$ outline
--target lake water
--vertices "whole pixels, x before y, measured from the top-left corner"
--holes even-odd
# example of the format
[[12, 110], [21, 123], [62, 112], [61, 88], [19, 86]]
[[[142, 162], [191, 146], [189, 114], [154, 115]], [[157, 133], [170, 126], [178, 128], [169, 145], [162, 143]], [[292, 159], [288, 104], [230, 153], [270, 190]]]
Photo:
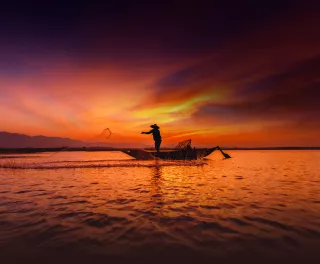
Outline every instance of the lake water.
[[225, 151], [233, 157], [224, 160], [219, 152], [213, 152], [209, 160], [193, 161], [137, 161], [120, 152], [60, 152], [52, 153], [0, 155], [0, 257], [4, 258], [49, 256], [78, 258], [98, 256], [107, 259], [122, 257], [135, 258], [143, 257], [147, 258], [196, 257], [212, 258], [245, 257], [320, 257], [320, 174], [319, 170], [320, 151]]

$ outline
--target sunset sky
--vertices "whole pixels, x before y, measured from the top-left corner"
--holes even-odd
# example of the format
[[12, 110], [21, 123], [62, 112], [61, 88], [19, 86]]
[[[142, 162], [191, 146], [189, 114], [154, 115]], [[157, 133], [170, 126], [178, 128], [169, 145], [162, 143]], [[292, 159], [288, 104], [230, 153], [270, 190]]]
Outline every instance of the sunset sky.
[[[206, 1], [150, 1], [143, 3], [136, 2], [104, 1], [103, 5], [89, 1], [85, 4], [75, 1], [27, 1], [7, 1], [9, 4], [1, 4], [0, 17], [0, 131], [88, 140], [94, 140], [126, 143], [135, 142], [146, 144], [152, 143], [152, 137], [139, 133], [150, 130], [149, 125], [156, 123], [160, 126], [164, 145], [190, 138], [198, 145], [217, 145], [246, 147], [265, 146], [320, 146], [320, 40], [319, 31], [320, 21], [318, 1], [234, 1]], [[106, 128], [110, 128], [115, 134], [108, 138], [97, 136]]]

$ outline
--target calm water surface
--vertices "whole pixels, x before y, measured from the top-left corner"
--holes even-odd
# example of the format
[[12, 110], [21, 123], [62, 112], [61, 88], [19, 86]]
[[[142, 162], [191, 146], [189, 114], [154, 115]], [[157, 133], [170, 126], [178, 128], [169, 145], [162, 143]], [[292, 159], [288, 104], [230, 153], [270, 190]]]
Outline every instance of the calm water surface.
[[36, 256], [40, 254], [118, 256], [144, 256], [189, 255], [211, 257], [262, 255], [260, 256], [286, 256], [290, 255], [319, 257], [320, 235], [320, 175], [319, 171], [320, 151], [228, 151], [232, 159], [223, 160], [220, 153], [212, 153], [210, 160], [196, 161], [136, 161], [119, 152], [62, 152], [52, 153], [3, 155], [0, 158], [0, 251], [2, 256]]

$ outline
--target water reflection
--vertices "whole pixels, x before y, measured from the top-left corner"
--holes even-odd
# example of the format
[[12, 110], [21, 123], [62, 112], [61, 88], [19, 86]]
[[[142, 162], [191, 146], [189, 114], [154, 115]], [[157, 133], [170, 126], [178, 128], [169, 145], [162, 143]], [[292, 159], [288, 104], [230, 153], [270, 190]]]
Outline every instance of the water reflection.
[[155, 167], [151, 168], [151, 184], [152, 194], [155, 195], [160, 194], [161, 192], [161, 188], [162, 172], [162, 168], [158, 161], [156, 161]]
[[[216, 254], [215, 250], [222, 251], [225, 247], [235, 251], [278, 252], [293, 252], [297, 249], [311, 251], [319, 245], [320, 232], [319, 217], [320, 206], [318, 161], [320, 157], [320, 152], [243, 152], [231, 153], [234, 158], [225, 161], [213, 160], [202, 166], [186, 166], [181, 161], [165, 166], [170, 162], [154, 161], [143, 162], [127, 161], [121, 162], [131, 167], [100, 167], [68, 169], [26, 170], [0, 169], [0, 250], [5, 249], [15, 253], [16, 246], [26, 251], [36, 248], [40, 250], [63, 247], [66, 252], [72, 244], [75, 253], [85, 249], [89, 252], [97, 251], [102, 254], [118, 252], [124, 254], [138, 249], [142, 252], [166, 248], [170, 248], [175, 252], [174, 245], [206, 254]], [[106, 153], [86, 153], [83, 159], [75, 153], [61, 153], [59, 160], [75, 160], [79, 163], [99, 163], [106, 158]], [[52, 157], [51, 162], [56, 162], [57, 157]], [[111, 153], [110, 158], [115, 159], [115, 154]]]
[[150, 193], [150, 199], [152, 204], [150, 209], [153, 214], [157, 215], [162, 214], [162, 211], [164, 203], [164, 195], [162, 191], [162, 182], [163, 184], [162, 172], [163, 168], [162, 167], [157, 160], [156, 162], [155, 160], [155, 167], [151, 168], [151, 172]]

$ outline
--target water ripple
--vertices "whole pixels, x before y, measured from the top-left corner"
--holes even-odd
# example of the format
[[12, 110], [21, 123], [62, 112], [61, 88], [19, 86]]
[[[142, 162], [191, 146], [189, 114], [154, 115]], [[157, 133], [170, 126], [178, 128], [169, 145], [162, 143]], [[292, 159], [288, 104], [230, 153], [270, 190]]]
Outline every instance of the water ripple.
[[298, 231], [295, 228], [276, 221], [269, 220], [264, 218], [256, 217], [249, 217], [245, 216], [244, 218], [250, 221], [251, 221], [264, 224], [269, 226], [282, 229], [288, 231]]

